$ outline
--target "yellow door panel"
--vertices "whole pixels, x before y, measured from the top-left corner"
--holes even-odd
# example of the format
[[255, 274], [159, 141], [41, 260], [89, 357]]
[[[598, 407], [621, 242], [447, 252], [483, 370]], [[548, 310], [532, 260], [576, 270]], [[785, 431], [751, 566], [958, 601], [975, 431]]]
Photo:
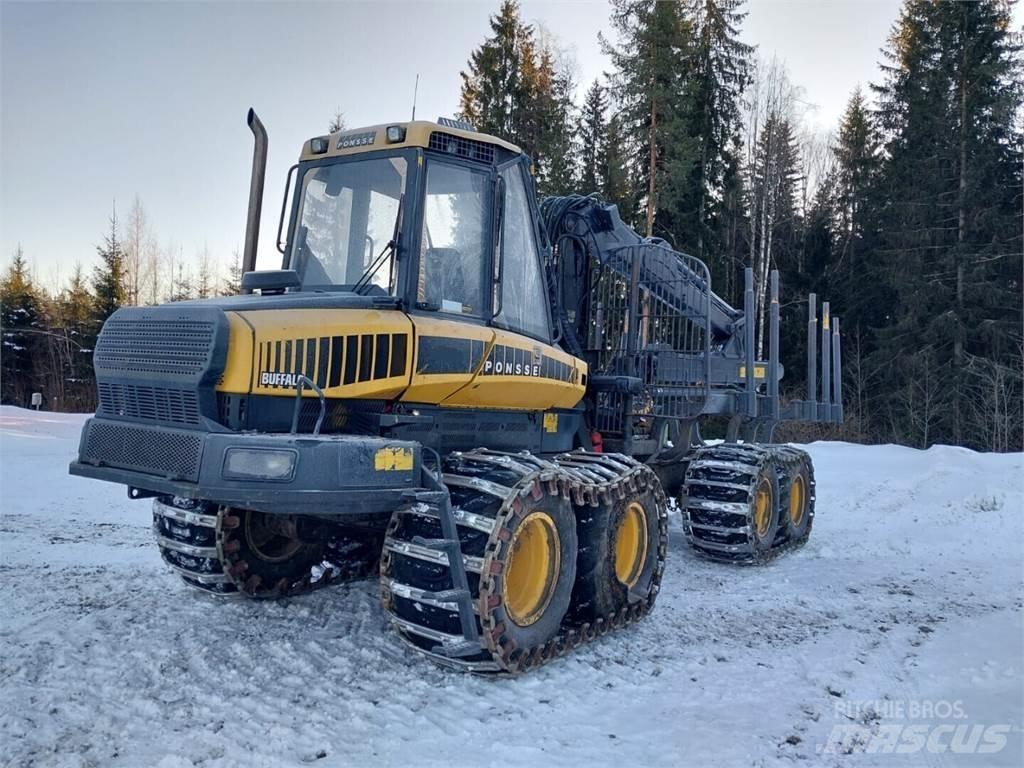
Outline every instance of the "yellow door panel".
[[[261, 394], [291, 396], [296, 389], [299, 375], [305, 375], [323, 389], [326, 397], [394, 398], [408, 385], [411, 369], [412, 324], [407, 316], [400, 312], [357, 309], [273, 309], [233, 313], [238, 319], [232, 322], [227, 365], [219, 391]], [[252, 326], [247, 341], [242, 325]], [[307, 388], [305, 396], [316, 397], [315, 392]]]
[[485, 408], [504, 408], [528, 410], [540, 410], [575, 407], [582, 398], [585, 390], [584, 378], [587, 368], [585, 363], [554, 347], [515, 333], [496, 329], [494, 333], [494, 342], [488, 352], [483, 364], [471, 384], [455, 393], [444, 401], [443, 405]]
[[411, 317], [415, 330], [416, 340], [411, 385], [403, 395], [401, 400], [408, 402], [438, 404], [469, 384], [481, 366], [494, 338], [493, 329], [468, 323], [436, 317], [416, 316]]

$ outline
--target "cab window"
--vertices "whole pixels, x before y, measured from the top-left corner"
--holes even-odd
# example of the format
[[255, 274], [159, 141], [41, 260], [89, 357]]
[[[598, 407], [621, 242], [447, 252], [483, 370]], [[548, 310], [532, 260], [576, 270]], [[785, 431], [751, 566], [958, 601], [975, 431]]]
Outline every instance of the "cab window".
[[[299, 271], [304, 289], [350, 286], [358, 282], [392, 238], [406, 179], [406, 159], [398, 157], [344, 161], [310, 168], [303, 176], [301, 210], [291, 265]], [[391, 263], [383, 263], [367, 280], [381, 292], [394, 291], [394, 274]]]
[[485, 263], [488, 205], [488, 178], [486, 174], [467, 168], [434, 161], [427, 164], [425, 197], [420, 249], [420, 269], [417, 288], [417, 303], [423, 308], [463, 315], [482, 316], [485, 309]]
[[516, 163], [502, 171], [505, 192], [500, 249], [501, 266], [500, 311], [495, 320], [496, 325], [546, 341], [550, 340], [547, 285], [542, 271], [537, 243], [521, 166]]

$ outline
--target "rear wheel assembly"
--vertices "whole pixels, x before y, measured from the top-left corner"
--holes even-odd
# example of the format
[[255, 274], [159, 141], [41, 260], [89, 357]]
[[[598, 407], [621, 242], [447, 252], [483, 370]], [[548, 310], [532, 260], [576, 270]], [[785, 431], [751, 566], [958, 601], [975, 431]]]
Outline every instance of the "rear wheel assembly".
[[693, 455], [688, 468], [683, 492], [684, 528], [691, 546], [702, 554], [714, 559], [743, 562], [763, 562], [788, 549], [802, 545], [808, 539], [814, 515], [815, 489], [811, 459], [805, 451], [789, 446], [750, 444], [723, 444], [701, 448]]

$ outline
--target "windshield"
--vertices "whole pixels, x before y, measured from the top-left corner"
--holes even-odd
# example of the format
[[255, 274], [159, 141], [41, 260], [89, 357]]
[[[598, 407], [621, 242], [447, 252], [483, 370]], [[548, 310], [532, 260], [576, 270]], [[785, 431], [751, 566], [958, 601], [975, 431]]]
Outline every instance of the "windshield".
[[[354, 286], [386, 247], [393, 236], [401, 197], [405, 190], [407, 163], [401, 156], [342, 162], [310, 168], [303, 176], [301, 207], [294, 241], [291, 264], [300, 274], [303, 289]], [[393, 255], [370, 277], [368, 288], [373, 292], [394, 293]]]

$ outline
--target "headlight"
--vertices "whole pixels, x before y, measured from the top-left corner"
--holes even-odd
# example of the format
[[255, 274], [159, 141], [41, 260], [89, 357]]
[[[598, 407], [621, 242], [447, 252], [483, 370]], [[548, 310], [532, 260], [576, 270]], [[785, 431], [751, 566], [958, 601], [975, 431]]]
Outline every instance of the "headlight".
[[290, 450], [231, 448], [227, 450], [222, 474], [225, 478], [287, 481], [293, 477], [297, 459], [297, 452]]

